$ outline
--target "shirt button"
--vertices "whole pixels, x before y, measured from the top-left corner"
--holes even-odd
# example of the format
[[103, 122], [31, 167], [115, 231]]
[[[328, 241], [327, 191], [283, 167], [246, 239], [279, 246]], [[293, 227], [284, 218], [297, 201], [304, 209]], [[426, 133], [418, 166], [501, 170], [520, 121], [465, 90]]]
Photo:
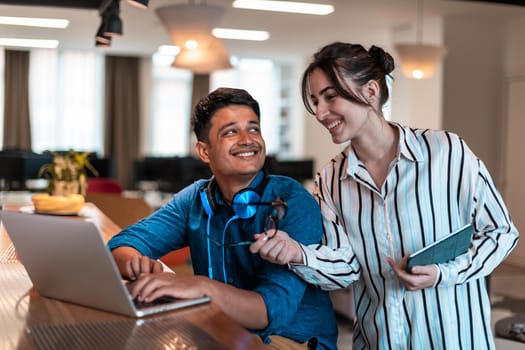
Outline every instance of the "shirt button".
[[234, 281], [234, 280], [231, 276], [229, 279], [228, 277], [228, 281], [231, 285]]

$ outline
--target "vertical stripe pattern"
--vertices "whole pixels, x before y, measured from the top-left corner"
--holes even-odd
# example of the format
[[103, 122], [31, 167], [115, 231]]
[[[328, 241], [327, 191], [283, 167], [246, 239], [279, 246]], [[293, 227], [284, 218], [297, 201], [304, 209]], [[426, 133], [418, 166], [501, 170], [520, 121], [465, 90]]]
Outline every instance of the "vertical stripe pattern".
[[[378, 188], [363, 164], [349, 146], [328, 163], [316, 177], [315, 194], [323, 214], [324, 236], [323, 245], [304, 246], [305, 264], [290, 267], [305, 280], [327, 290], [337, 289], [352, 284], [358, 326], [354, 335], [354, 349], [495, 349], [490, 326], [490, 304], [484, 278], [505, 258], [517, 244], [518, 233], [485, 165], [477, 158], [460, 137], [450, 132], [407, 128], [394, 124], [400, 132], [399, 153], [382, 187]], [[416, 291], [405, 290], [397, 281], [386, 259], [391, 257], [398, 261], [407, 253], [416, 251], [470, 222], [474, 224], [475, 232], [469, 252], [439, 266], [439, 272], [435, 287]]]

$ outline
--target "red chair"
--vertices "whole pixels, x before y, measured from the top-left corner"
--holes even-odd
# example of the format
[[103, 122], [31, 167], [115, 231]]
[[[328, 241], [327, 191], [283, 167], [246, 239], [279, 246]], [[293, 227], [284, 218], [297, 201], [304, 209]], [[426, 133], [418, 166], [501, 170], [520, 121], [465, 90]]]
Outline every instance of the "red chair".
[[87, 193], [111, 193], [122, 194], [123, 190], [122, 186], [114, 180], [110, 178], [88, 178]]
[[162, 257], [159, 259], [171, 268], [174, 268], [174, 266], [186, 265], [190, 265], [190, 256], [191, 256], [189, 247], [184, 247], [186, 248], [179, 249], [175, 251], [173, 251]]

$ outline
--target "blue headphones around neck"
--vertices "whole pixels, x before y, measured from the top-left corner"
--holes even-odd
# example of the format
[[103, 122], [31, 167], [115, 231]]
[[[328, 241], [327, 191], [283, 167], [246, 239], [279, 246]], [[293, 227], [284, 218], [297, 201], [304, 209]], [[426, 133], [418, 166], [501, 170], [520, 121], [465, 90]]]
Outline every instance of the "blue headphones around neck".
[[[250, 187], [242, 189], [233, 196], [232, 203], [232, 208], [236, 218], [243, 219], [247, 219], [253, 217], [261, 200], [262, 193], [269, 180], [267, 173], [263, 169], [264, 177], [260, 184], [255, 188], [250, 188]], [[208, 182], [207, 186], [202, 187], [199, 192], [201, 201], [206, 214], [210, 217], [217, 211], [217, 205], [214, 199], [214, 189], [216, 185], [215, 179], [212, 177]]]
[[[233, 196], [232, 203], [232, 207], [234, 214], [227, 222], [223, 230], [222, 236], [224, 241], [226, 230], [231, 221], [238, 219], [247, 219], [252, 217], [256, 214], [257, 208], [260, 204], [262, 194], [269, 180], [269, 178], [265, 170], [263, 170], [264, 178], [256, 188], [245, 188], [239, 191]], [[213, 279], [213, 272], [211, 260], [211, 246], [209, 237], [210, 233], [210, 227], [211, 219], [217, 209], [217, 205], [214, 199], [214, 189], [216, 185], [214, 177], [209, 180], [207, 185], [202, 187], [199, 191], [199, 195], [204, 209], [208, 217], [206, 230], [207, 238], [208, 272], [208, 278]], [[223, 279], [224, 283], [227, 283], [226, 269], [225, 264], [225, 252], [223, 248], [222, 254], [223, 270]]]

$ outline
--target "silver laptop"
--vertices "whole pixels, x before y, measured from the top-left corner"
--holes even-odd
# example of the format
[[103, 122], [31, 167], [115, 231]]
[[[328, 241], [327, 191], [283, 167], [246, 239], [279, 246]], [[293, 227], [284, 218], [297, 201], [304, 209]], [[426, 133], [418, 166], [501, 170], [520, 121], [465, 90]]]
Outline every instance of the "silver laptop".
[[0, 218], [17, 251], [18, 256], [25, 268], [36, 290], [43, 296], [134, 317], [140, 317], [208, 302], [211, 298], [205, 297], [193, 299], [173, 299], [152, 305], [136, 306], [123, 282], [115, 262], [109, 250], [104, 243], [101, 234], [92, 222], [74, 219], [68, 219], [55, 216], [22, 213], [9, 211], [0, 211]]

